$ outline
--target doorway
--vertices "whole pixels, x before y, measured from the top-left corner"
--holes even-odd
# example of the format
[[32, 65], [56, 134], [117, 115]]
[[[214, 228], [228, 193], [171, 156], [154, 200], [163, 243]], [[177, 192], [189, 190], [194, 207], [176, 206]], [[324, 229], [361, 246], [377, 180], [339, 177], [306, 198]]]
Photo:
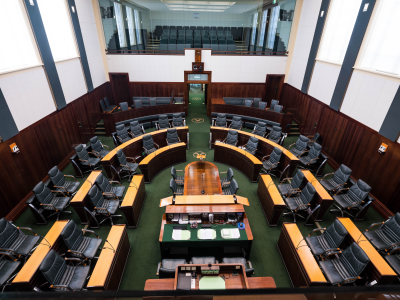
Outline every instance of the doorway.
[[282, 89], [284, 81], [284, 76], [286, 75], [267, 75], [266, 82], [266, 90], [265, 94], [264, 99], [263, 101], [267, 102], [267, 106], [270, 107], [272, 99], [276, 100], [280, 100], [281, 94]]
[[189, 113], [190, 114], [194, 113], [193, 112], [206, 114], [207, 112], [207, 84], [201, 83], [189, 83], [191, 84], [187, 84], [188, 90]]

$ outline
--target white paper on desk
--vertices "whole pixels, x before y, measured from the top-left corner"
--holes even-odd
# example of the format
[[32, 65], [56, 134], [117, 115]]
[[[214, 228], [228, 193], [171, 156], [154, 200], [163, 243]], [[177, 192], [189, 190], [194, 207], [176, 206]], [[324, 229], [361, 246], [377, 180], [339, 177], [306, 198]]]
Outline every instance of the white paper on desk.
[[195, 289], [195, 283], [196, 281], [193, 277], [191, 280], [191, 289]]
[[180, 214], [179, 223], [180, 224], [188, 224], [189, 222], [188, 218], [188, 214]]
[[207, 239], [213, 239], [213, 229], [201, 229], [200, 232], [200, 237], [202, 240]]
[[235, 229], [230, 229], [231, 233], [231, 237], [234, 239], [236, 239], [240, 238], [240, 233], [238, 228], [233, 228]]
[[175, 228], [172, 233], [172, 239], [175, 240], [181, 240], [182, 234], [182, 230], [180, 229], [176, 230]]

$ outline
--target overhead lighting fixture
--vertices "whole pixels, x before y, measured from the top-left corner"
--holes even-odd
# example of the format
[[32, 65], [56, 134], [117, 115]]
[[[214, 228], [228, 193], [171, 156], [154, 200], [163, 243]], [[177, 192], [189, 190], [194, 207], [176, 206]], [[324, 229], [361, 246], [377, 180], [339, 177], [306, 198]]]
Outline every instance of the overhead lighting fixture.
[[223, 12], [232, 6], [237, 2], [223, 1], [189, 1], [169, 0], [159, 0], [162, 2], [172, 11], [194, 11], [217, 12]]
[[190, 9], [174, 8], [170, 8], [171, 11], [185, 11], [202, 12], [224, 12], [225, 10], [206, 9]]
[[190, 5], [194, 4], [197, 5], [226, 5], [231, 6], [235, 4], [237, 2], [221, 1], [188, 1], [170, 0], [159, 0], [163, 3], [168, 4]]
[[211, 9], [225, 10], [229, 8], [229, 6], [213, 6], [207, 5], [209, 6], [193, 5], [167, 5], [167, 7], [171, 9], [172, 8], [189, 9], [208, 9], [213, 10]]

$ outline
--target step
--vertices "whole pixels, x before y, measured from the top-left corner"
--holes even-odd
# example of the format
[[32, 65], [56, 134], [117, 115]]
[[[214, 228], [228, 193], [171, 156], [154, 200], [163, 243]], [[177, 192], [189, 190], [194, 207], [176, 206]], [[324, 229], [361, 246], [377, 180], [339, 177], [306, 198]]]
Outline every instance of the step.
[[106, 132], [104, 131], [95, 131], [95, 135], [106, 135]]
[[298, 132], [293, 132], [291, 131], [289, 135], [299, 135], [302, 133]]

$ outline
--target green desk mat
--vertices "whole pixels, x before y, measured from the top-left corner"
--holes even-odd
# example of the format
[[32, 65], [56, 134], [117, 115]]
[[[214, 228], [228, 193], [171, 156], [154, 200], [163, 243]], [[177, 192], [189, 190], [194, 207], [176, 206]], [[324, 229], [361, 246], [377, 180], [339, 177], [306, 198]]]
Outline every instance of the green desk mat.
[[225, 281], [222, 277], [218, 276], [203, 276], [205, 277], [201, 277], [199, 281], [199, 289], [202, 290], [210, 290], [225, 289]]
[[[200, 223], [197, 229], [194, 229], [190, 228], [190, 224], [187, 224], [187, 230], [191, 231], [191, 239], [185, 242], [201, 242], [208, 241], [206, 242], [219, 241], [246, 241], [248, 240], [247, 235], [245, 230], [239, 230], [240, 234], [240, 238], [238, 239], [230, 239], [230, 240], [222, 238], [221, 233], [221, 229], [226, 228], [237, 228], [237, 224], [236, 226], [230, 224], [218, 225], [213, 225], [211, 228], [216, 230], [216, 239], [212, 240], [201, 240], [197, 238], [197, 231], [198, 229], [202, 229], [202, 225]], [[176, 241], [172, 240], [172, 235], [173, 227], [178, 225], [176, 224], [164, 224], [163, 242], [183, 242], [181, 241]], [[186, 226], [184, 225], [179, 225], [182, 226]]]

